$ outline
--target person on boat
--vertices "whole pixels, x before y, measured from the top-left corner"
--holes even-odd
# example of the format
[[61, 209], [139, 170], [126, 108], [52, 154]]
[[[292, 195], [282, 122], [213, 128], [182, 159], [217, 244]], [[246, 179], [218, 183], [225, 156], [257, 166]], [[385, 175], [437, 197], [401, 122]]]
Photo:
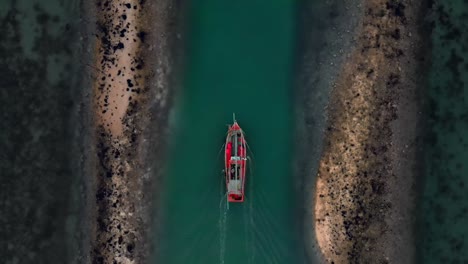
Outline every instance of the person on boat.
[[230, 174], [230, 178], [233, 179], [235, 178], [235, 166], [233, 163], [231, 166]]
[[227, 144], [226, 151], [226, 158], [229, 159], [230, 159], [231, 155], [232, 147], [232, 142], [228, 142]]
[[244, 145], [240, 145], [239, 148], [240, 157], [241, 155], [243, 157], [245, 154], [245, 150], [243, 146]]

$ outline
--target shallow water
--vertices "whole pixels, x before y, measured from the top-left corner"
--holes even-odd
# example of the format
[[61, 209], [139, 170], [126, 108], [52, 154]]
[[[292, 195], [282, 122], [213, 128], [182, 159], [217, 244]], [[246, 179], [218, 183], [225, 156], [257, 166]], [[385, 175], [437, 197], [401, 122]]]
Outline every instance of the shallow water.
[[[174, 144], [167, 180], [165, 199], [166, 206], [163, 227], [162, 263], [298, 263], [298, 241], [294, 227], [295, 211], [293, 192], [292, 169], [290, 165], [293, 117], [291, 99], [294, 28], [294, 6], [292, 1], [276, 0], [266, 5], [258, 1], [223, 2], [210, 0], [197, 3], [190, 7], [186, 74], [176, 122], [177, 129], [173, 139]], [[245, 203], [226, 205], [222, 171], [223, 163], [221, 148], [224, 142], [227, 124], [232, 122], [232, 113], [236, 113], [236, 118], [245, 132], [250, 149], [250, 170], [247, 176], [246, 197]]]
[[432, 36], [432, 64], [429, 77], [428, 96], [428, 113], [427, 126], [428, 138], [425, 149], [426, 169], [425, 185], [423, 191], [419, 230], [420, 234], [419, 249], [421, 263], [468, 263], [468, 257], [468, 227], [467, 223], [468, 215], [468, 167], [466, 162], [468, 158], [468, 143], [466, 136], [468, 129], [468, 74], [467, 48], [468, 38], [465, 33], [468, 29], [468, 4], [464, 1], [436, 1], [429, 20], [433, 25]]
[[80, 1], [64, 1], [58, 0], [36, 1], [18, 0], [20, 1], [0, 1], [0, 107], [2, 115], [0, 126], [0, 254], [2, 263], [75, 263], [78, 254], [77, 215], [77, 194], [80, 190], [77, 183], [77, 174], [73, 172], [75, 154], [69, 150], [74, 147], [73, 132], [77, 120], [73, 113], [74, 101], [80, 76], [77, 72], [79, 61], [75, 60], [73, 51], [79, 49], [82, 45], [77, 41], [79, 31], [76, 26], [79, 22]]

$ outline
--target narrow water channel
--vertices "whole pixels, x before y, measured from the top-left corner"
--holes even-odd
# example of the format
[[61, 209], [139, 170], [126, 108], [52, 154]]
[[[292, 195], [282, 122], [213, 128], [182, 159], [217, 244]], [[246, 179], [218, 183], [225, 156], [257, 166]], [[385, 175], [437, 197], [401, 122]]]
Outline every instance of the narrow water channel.
[[[298, 247], [294, 223], [295, 219], [294, 196], [291, 164], [293, 115], [291, 97], [294, 31], [294, 2], [285, 0], [265, 1], [224, 1], [206, 0], [194, 3], [189, 7], [187, 57], [182, 95], [178, 100], [177, 132], [173, 135], [173, 144], [164, 196], [165, 205], [162, 228], [161, 263], [298, 263]], [[250, 147], [251, 166], [247, 177], [246, 203], [226, 205], [222, 171], [223, 162], [221, 150], [227, 130], [226, 124], [231, 123], [233, 112], [246, 134], [246, 139]]]

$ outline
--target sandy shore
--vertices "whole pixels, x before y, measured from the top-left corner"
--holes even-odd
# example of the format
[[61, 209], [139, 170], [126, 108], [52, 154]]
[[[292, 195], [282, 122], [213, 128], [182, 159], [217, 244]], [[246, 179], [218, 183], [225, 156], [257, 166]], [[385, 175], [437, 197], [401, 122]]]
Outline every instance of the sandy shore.
[[313, 1], [301, 3], [301, 21], [299, 34], [300, 38], [298, 54], [298, 66], [295, 111], [296, 124], [295, 167], [297, 198], [301, 215], [298, 219], [298, 228], [304, 242], [304, 256], [308, 263], [318, 263], [317, 256], [321, 254], [316, 242], [314, 225], [310, 224], [314, 222], [315, 215], [313, 206], [314, 198], [310, 191], [315, 189], [316, 181], [315, 181], [324, 144], [324, 137], [326, 133], [328, 107], [332, 89], [339, 73], [344, 63], [353, 49], [355, 41], [354, 39], [363, 13], [360, 2], [345, 0], [346, 1], [333, 0], [335, 1], [319, 2]]
[[328, 124], [322, 157], [319, 166], [314, 200], [315, 234], [319, 249], [325, 262], [332, 263], [411, 263], [414, 259], [414, 254], [412, 209], [414, 208], [414, 194], [411, 188], [417, 175], [416, 160], [419, 105], [417, 96], [420, 80], [418, 76], [421, 58], [419, 53], [422, 49], [417, 25], [420, 21], [420, 3], [416, 1], [395, 1], [369, 0], [364, 2], [364, 15], [357, 34], [354, 50], [346, 60], [336, 82], [330, 103]]
[[155, 164], [156, 157], [162, 157], [161, 153], [164, 149], [163, 139], [166, 135], [167, 119], [171, 93], [169, 87], [171, 68], [171, 42], [176, 38], [176, 32], [172, 26], [176, 9], [171, 6], [167, 0], [154, 3], [147, 1], [130, 0], [124, 1], [97, 1], [90, 14], [94, 12], [96, 17], [96, 42], [92, 66], [95, 71], [91, 100], [93, 145], [92, 152], [97, 153], [88, 160], [92, 177], [89, 189], [91, 205], [94, 209], [91, 213], [91, 239], [90, 258], [93, 263], [147, 263], [152, 247], [148, 237], [151, 233], [154, 193], [157, 189], [156, 183], [165, 162], [159, 158], [159, 163]]

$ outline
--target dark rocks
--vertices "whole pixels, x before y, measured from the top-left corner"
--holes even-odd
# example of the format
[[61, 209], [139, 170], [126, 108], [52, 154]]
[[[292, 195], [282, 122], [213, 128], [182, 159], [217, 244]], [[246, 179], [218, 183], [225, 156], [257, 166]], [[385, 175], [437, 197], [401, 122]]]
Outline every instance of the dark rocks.
[[[321, 163], [317, 185], [321, 187], [316, 207], [316, 214], [321, 220], [316, 226], [317, 237], [327, 260], [343, 263], [384, 263], [391, 243], [383, 238], [391, 240], [396, 238], [401, 243], [400, 234], [388, 232], [396, 224], [385, 219], [396, 217], [396, 210], [391, 204], [402, 205], [399, 196], [407, 198], [411, 196], [410, 190], [397, 188], [394, 183], [396, 177], [406, 183], [412, 182], [414, 176], [412, 170], [403, 175], [398, 164], [405, 160], [398, 155], [405, 146], [394, 142], [400, 138], [392, 124], [400, 121], [396, 106], [402, 104], [404, 96], [416, 90], [417, 86], [412, 78], [402, 73], [406, 70], [413, 71], [415, 65], [419, 63], [413, 54], [417, 53], [410, 43], [412, 39], [418, 39], [417, 34], [411, 38], [410, 30], [416, 29], [416, 19], [407, 19], [408, 12], [420, 12], [407, 6], [407, 1], [366, 1], [366, 11], [357, 39], [356, 52], [351, 55], [337, 83], [331, 102], [330, 123], [325, 142], [325, 149]], [[407, 235], [404, 242], [406, 246], [401, 246], [409, 256], [414, 253], [411, 249], [411, 236]], [[404, 135], [405, 139], [417, 136], [412, 131]], [[416, 107], [403, 114], [409, 116], [415, 114]], [[326, 233], [327, 240], [321, 243], [322, 232]], [[405, 259], [406, 255], [396, 255], [392, 258]], [[398, 227], [406, 230], [411, 228], [407, 222], [404, 227]], [[412, 87], [403, 89], [404, 85]], [[411, 219], [405, 214], [405, 219]], [[410, 178], [404, 179], [405, 174]]]
[[137, 36], [143, 44], [145, 42], [145, 38], [147, 33], [143, 31], [141, 31], [137, 33]]

